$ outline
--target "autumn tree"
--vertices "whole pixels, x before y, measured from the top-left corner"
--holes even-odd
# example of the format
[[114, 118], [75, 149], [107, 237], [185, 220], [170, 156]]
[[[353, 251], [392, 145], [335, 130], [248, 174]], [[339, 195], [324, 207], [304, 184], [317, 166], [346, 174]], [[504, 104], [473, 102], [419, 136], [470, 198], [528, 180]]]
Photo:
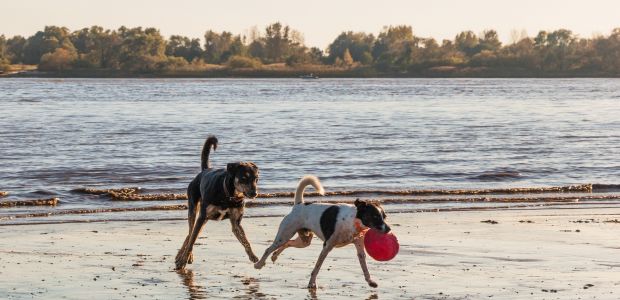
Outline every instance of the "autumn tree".
[[39, 69], [45, 71], [54, 71], [61, 72], [70, 69], [77, 58], [77, 53], [74, 51], [68, 50], [64, 48], [57, 48], [51, 53], [47, 53], [42, 56], [40, 60]]

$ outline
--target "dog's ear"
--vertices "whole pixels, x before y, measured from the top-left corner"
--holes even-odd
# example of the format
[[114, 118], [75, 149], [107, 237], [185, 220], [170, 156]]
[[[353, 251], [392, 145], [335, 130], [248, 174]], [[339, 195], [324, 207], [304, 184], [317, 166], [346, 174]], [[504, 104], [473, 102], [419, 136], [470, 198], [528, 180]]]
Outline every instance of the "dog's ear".
[[367, 204], [366, 202], [361, 200], [358, 198], [357, 198], [354, 203], [355, 206], [359, 208], [359, 207], [366, 206]]
[[252, 162], [247, 162], [248, 165], [254, 170], [258, 170], [258, 168], [256, 164]]
[[227, 166], [227, 172], [231, 174], [235, 174], [240, 165], [240, 163], [238, 162], [234, 163], [228, 163]]

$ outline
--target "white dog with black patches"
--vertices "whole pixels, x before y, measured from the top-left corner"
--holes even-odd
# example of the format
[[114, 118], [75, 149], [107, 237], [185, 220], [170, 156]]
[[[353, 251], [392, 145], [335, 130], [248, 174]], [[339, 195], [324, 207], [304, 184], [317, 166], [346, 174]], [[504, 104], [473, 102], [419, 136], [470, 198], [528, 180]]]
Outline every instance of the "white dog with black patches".
[[[287, 247], [303, 248], [309, 246], [314, 234], [324, 241], [323, 248], [312, 272], [308, 287], [312, 289], [316, 288], [316, 278], [323, 262], [330, 251], [335, 247], [341, 247], [353, 243], [357, 251], [357, 255], [367, 283], [372, 287], [378, 286], [371, 278], [366, 263], [363, 239], [366, 229], [373, 228], [386, 233], [390, 231], [390, 227], [384, 222], [386, 216], [384, 211], [380, 205], [359, 200], [355, 200], [355, 205], [345, 204], [311, 203], [303, 203], [303, 192], [308, 185], [312, 185], [320, 194], [324, 196], [324, 190], [318, 178], [314, 176], [307, 175], [301, 179], [295, 193], [295, 202], [292, 211], [282, 221], [275, 239], [272, 245], [266, 249], [261, 259], [254, 265], [256, 269], [261, 269], [265, 264], [267, 257], [273, 252], [272, 259], [274, 263], [278, 257]], [[297, 239], [291, 240], [295, 233], [299, 233]]]

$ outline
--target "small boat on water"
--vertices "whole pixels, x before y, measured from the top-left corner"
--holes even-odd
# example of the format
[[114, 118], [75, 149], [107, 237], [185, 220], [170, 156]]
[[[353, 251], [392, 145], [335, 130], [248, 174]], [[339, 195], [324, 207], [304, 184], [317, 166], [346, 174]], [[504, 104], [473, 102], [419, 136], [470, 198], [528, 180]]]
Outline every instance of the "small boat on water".
[[319, 76], [316, 75], [312, 73], [309, 74], [298, 76], [302, 79], [319, 79]]

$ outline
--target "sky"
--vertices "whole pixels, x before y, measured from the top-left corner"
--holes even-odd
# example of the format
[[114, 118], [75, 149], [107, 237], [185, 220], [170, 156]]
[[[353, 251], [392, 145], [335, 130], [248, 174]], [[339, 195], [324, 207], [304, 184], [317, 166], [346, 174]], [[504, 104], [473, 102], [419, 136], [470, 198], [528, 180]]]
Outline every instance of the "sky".
[[123, 26], [157, 27], [166, 36], [177, 34], [202, 38], [206, 30], [225, 31], [242, 34], [255, 25], [262, 31], [267, 24], [279, 21], [303, 33], [307, 45], [324, 49], [340, 32], [350, 30], [378, 34], [385, 25], [412, 25], [415, 36], [451, 39], [462, 30], [471, 30], [478, 34], [486, 29], [497, 29], [502, 42], [510, 42], [512, 30], [525, 31], [532, 37], [540, 30], [570, 29], [582, 37], [590, 37], [595, 34], [608, 35], [613, 28], [620, 27], [620, 0], [520, 0], [426, 0], [384, 0], [380, 1], [324, 0], [297, 1], [293, 0], [233, 0], [221, 1], [199, 0], [109, 0], [103, 1], [81, 0], [0, 0], [2, 8], [0, 20], [0, 34], [30, 36], [47, 25], [65, 26], [72, 30], [97, 25], [113, 29]]

